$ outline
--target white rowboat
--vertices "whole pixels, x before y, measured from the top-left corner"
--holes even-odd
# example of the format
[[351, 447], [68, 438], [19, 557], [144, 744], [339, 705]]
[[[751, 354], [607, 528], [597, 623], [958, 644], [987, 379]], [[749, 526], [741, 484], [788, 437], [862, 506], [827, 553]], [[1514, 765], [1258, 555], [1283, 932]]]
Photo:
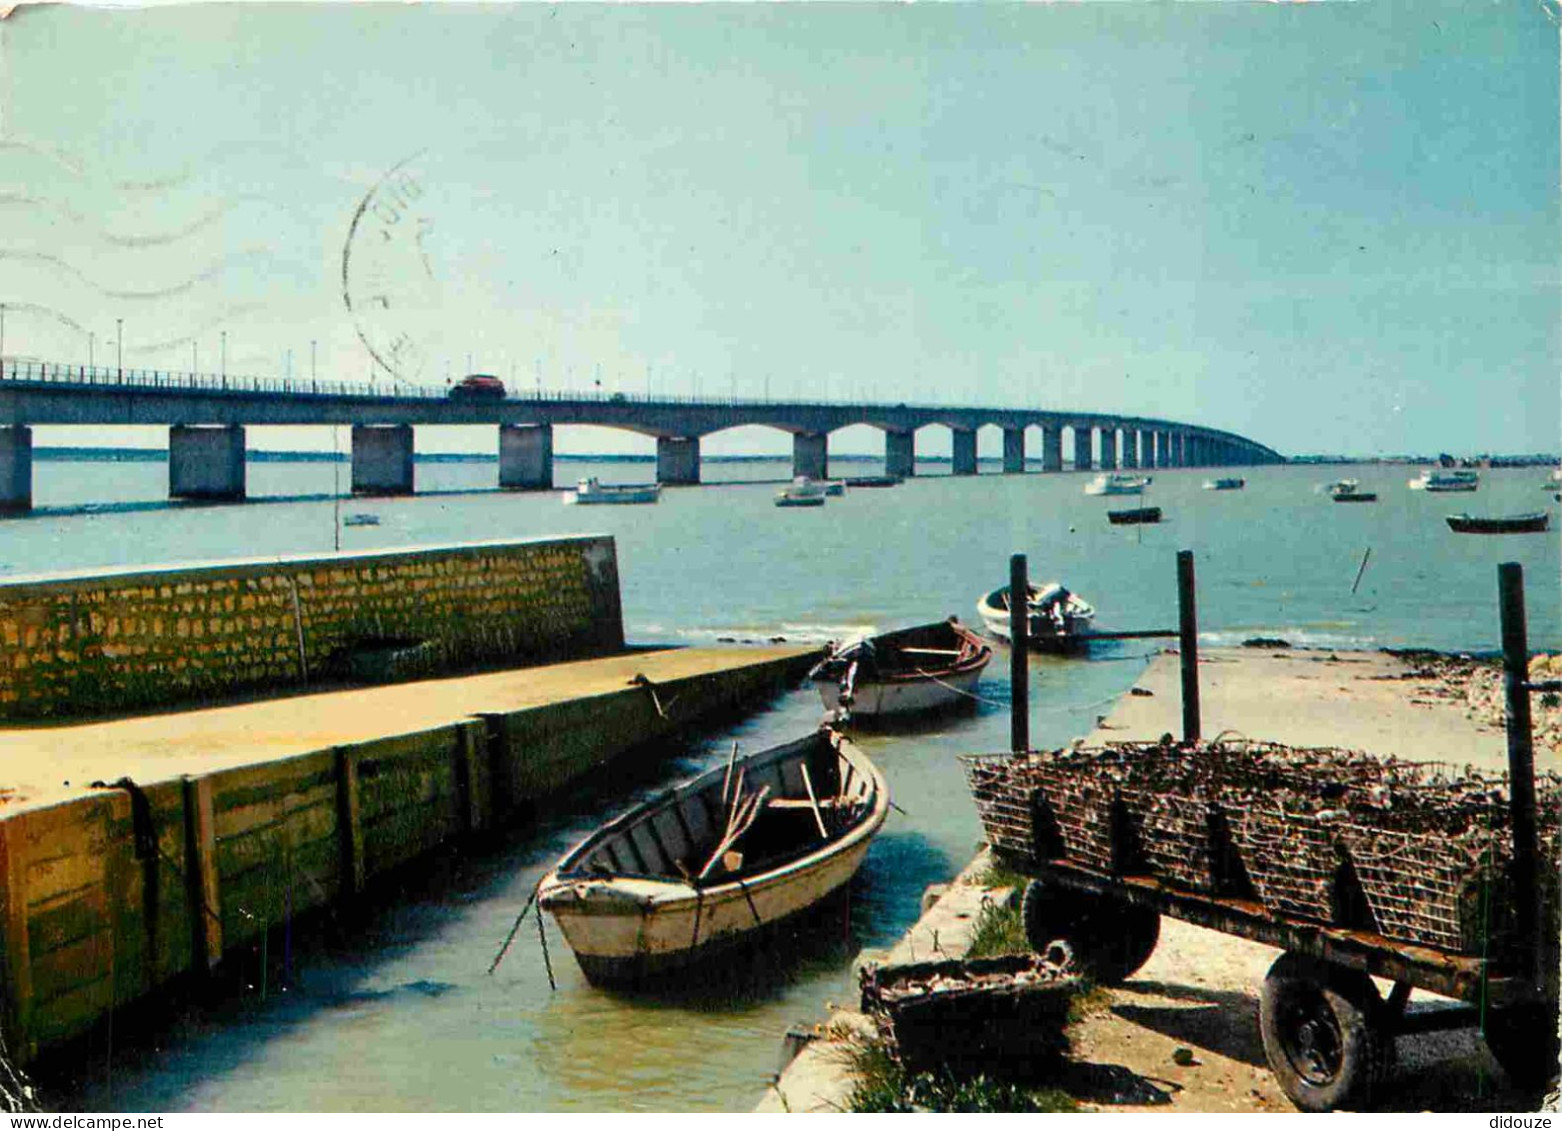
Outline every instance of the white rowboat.
[[933, 710], [972, 703], [972, 693], [992, 655], [992, 648], [954, 618], [950, 620], [908, 628], [840, 645], [810, 671], [808, 678], [814, 683], [827, 710], [845, 708], [852, 717], [875, 717]]
[[538, 905], [553, 915], [589, 981], [600, 984], [635, 984], [691, 965], [756, 937], [826, 898], [851, 880], [888, 813], [889, 795], [883, 776], [861, 751], [838, 734], [823, 729], [803, 739], [719, 766], [613, 819], [572, 849], [538, 887]]

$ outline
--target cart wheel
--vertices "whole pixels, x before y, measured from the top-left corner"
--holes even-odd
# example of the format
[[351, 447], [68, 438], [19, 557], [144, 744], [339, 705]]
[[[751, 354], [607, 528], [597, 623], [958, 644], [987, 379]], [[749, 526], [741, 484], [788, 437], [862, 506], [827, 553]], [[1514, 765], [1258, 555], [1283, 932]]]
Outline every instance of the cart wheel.
[[1071, 966], [1100, 985], [1118, 984], [1139, 970], [1153, 953], [1159, 939], [1160, 913], [1108, 895], [1063, 889], [1036, 879], [1028, 883], [1022, 896], [1021, 915], [1027, 940], [1035, 953], [1050, 957], [1060, 965]]
[[1289, 952], [1274, 962], [1262, 987], [1259, 1006], [1260, 1031], [1267, 1059], [1282, 1089], [1299, 1109], [1310, 1112], [1326, 1112], [1369, 1099], [1374, 1088], [1388, 1073], [1394, 1058], [1394, 1037], [1385, 1024], [1383, 1001], [1371, 979], [1364, 973]]
[[1557, 1008], [1555, 1004], [1539, 1003], [1492, 1010], [1487, 1014], [1483, 1028], [1483, 1035], [1489, 1049], [1504, 1071], [1517, 1087], [1527, 1089], [1542, 1087], [1558, 1074], [1559, 1039], [1557, 1031]]

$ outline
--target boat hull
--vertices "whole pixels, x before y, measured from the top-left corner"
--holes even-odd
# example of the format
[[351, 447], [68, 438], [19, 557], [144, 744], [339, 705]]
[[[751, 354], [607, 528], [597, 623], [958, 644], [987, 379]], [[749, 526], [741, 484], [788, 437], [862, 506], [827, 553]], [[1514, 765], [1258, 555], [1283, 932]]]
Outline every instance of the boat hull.
[[[848, 740], [826, 731], [712, 770], [613, 819], [574, 848], [538, 886], [537, 906], [553, 915], [589, 981], [606, 985], [633, 985], [702, 962], [714, 954], [752, 942], [833, 894], [851, 880], [888, 813], [890, 796], [882, 775]], [[744, 853], [758, 854], [752, 865], [741, 862]]]
[[566, 938], [584, 975], [594, 986], [638, 986], [755, 945], [842, 889], [860, 868], [871, 841], [867, 840], [796, 873], [735, 885], [694, 898], [636, 906], [582, 899], [573, 907], [555, 902], [548, 907]]
[[[1028, 617], [1028, 646], [1034, 650], [1057, 653], [1066, 653], [1083, 648], [1087, 642], [1085, 638], [1095, 613], [1093, 608], [1075, 596], [1072, 600], [1080, 601], [1075, 612], [1067, 618], [1065, 628], [1061, 631], [1052, 618], [1031, 612]], [[1006, 643], [1012, 643], [1010, 628], [1009, 611], [999, 603], [1000, 596], [1007, 592], [1005, 587], [986, 595], [978, 603], [977, 609], [987, 633]]]
[[825, 505], [826, 499], [824, 495], [797, 496], [779, 495], [775, 498], [774, 505], [783, 508], [806, 507], [821, 507]]
[[[981, 679], [982, 667], [971, 671], [939, 675], [937, 679], [901, 680], [889, 682], [856, 682], [850, 712], [853, 717], [871, 717], [929, 712], [966, 704], [972, 701], [974, 688]], [[841, 690], [838, 681], [831, 679], [818, 679], [814, 682], [826, 711], [841, 709]]]
[[1108, 511], [1108, 522], [1113, 525], [1131, 525], [1154, 524], [1159, 523], [1163, 515], [1160, 507], [1146, 507], [1120, 511]]
[[1446, 517], [1446, 521], [1451, 530], [1458, 533], [1475, 534], [1499, 534], [1538, 533], [1547, 531], [1549, 527], [1549, 515], [1543, 512], [1509, 517], [1481, 517], [1466, 515], [1451, 515]]

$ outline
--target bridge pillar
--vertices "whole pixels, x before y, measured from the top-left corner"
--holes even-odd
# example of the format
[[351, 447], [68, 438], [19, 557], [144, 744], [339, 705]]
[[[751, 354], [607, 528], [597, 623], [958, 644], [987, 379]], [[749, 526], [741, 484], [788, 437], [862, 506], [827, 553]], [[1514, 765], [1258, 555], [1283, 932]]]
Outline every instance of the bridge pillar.
[[351, 487], [353, 494], [380, 495], [406, 495], [414, 493], [414, 431], [411, 425], [362, 425], [354, 424], [351, 435]]
[[697, 485], [700, 481], [700, 442], [698, 437], [657, 437], [657, 482], [668, 485]]
[[1025, 470], [1025, 428], [1003, 428], [1003, 473], [1008, 474], [1022, 474]]
[[172, 425], [169, 432], [169, 497], [211, 500], [243, 500], [246, 494], [245, 429], [241, 426], [200, 426]]
[[1161, 468], [1171, 468], [1175, 466], [1172, 444], [1172, 434], [1168, 431], [1160, 431], [1158, 435], [1158, 443], [1157, 466]]
[[1187, 435], [1179, 431], [1172, 434], [1171, 440], [1172, 466], [1178, 468], [1188, 467]]
[[973, 429], [952, 429], [952, 473], [957, 476], [969, 476], [978, 474], [977, 451], [977, 432]]
[[1134, 470], [1139, 468], [1140, 460], [1138, 451], [1140, 436], [1139, 430], [1125, 428], [1123, 432], [1123, 445], [1121, 465], [1124, 470]]
[[915, 476], [915, 431], [885, 431], [885, 475], [902, 478], [910, 478]]
[[1118, 464], [1117, 441], [1117, 431], [1115, 427], [1108, 427], [1101, 430], [1101, 467], [1106, 470], [1113, 471], [1117, 469]]
[[0, 427], [0, 513], [24, 513], [32, 509], [32, 435], [30, 427], [22, 425]]
[[1075, 470], [1090, 470], [1093, 466], [1092, 443], [1092, 428], [1087, 426], [1074, 425], [1073, 462]]
[[828, 437], [826, 433], [798, 433], [793, 435], [793, 477], [806, 477], [817, 480], [828, 479]]
[[1042, 462], [1043, 472], [1056, 472], [1062, 470], [1062, 425], [1043, 425], [1042, 427], [1043, 451]]
[[553, 430], [551, 424], [519, 425], [504, 424], [499, 426], [499, 488], [506, 490], [547, 490], [553, 488]]

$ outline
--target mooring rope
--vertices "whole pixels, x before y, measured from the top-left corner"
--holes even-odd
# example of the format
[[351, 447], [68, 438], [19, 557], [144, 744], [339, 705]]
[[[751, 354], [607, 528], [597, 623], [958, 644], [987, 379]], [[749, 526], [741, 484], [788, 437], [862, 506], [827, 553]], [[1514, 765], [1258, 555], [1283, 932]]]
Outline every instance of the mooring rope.
[[[921, 669], [914, 669], [917, 674], [925, 677], [951, 691], [987, 705], [1002, 709], [1010, 707], [1009, 703], [981, 696], [943, 681], [933, 674]], [[1064, 711], [1084, 711], [1118, 701], [1125, 693], [1118, 693], [1095, 701], [1081, 704], [1065, 704], [1042, 706], [1031, 705], [1031, 711], [1053, 712]]]

